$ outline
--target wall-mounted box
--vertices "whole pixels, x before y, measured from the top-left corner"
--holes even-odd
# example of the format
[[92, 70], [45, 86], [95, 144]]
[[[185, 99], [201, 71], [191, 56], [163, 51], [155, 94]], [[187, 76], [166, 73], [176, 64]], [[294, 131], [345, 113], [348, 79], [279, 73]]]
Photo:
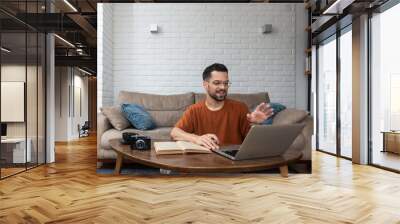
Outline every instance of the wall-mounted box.
[[150, 32], [153, 33], [157, 33], [158, 31], [158, 25], [156, 24], [150, 24]]

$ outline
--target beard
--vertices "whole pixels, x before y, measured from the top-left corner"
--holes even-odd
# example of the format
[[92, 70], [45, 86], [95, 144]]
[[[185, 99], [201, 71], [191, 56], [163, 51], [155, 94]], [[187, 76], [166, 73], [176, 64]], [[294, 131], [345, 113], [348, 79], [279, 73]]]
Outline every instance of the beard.
[[217, 90], [219, 91], [212, 92], [208, 91], [208, 95], [212, 98], [217, 101], [224, 101], [227, 95], [227, 91], [225, 90]]

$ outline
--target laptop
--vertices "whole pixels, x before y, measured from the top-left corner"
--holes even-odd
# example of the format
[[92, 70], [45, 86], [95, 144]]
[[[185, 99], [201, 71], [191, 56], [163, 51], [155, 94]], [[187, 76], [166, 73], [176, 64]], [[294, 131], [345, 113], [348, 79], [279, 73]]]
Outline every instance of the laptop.
[[253, 125], [241, 145], [233, 145], [221, 147], [219, 150], [212, 150], [216, 153], [229, 159], [234, 160], [241, 160], [261, 158], [280, 156], [288, 149], [295, 139], [301, 132], [305, 125], [303, 124], [293, 124], [289, 125]]

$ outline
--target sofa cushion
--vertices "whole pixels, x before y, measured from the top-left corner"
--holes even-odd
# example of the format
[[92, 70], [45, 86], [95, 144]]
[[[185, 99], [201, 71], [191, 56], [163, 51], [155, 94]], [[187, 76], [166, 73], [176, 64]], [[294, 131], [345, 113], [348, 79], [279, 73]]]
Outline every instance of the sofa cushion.
[[143, 130], [148, 130], [153, 129], [156, 127], [154, 123], [150, 114], [141, 106], [137, 104], [121, 104], [121, 109], [125, 117], [136, 129]]
[[170, 127], [174, 126], [179, 119], [187, 108], [194, 103], [194, 98], [193, 93], [178, 94], [172, 95], [161, 95], [135, 92], [121, 91], [118, 97], [118, 103], [131, 103], [138, 104], [142, 106], [149, 112], [153, 119], [157, 127]]
[[303, 120], [308, 116], [308, 112], [303, 110], [300, 110], [292, 108], [289, 108], [282, 111], [275, 116], [273, 120], [273, 124], [292, 124], [297, 123]]
[[124, 131], [119, 131], [115, 129], [110, 129], [104, 132], [101, 139], [101, 148], [106, 149], [111, 149], [111, 147], [109, 143], [109, 140], [117, 138], [122, 138], [122, 133], [127, 132], [134, 132], [140, 134], [138, 135], [143, 135], [151, 137], [153, 141], [154, 140], [156, 139], [163, 140], [171, 140], [170, 133], [172, 129], [172, 127], [165, 127], [161, 128], [156, 128], [152, 130], [147, 130], [145, 131], [131, 128], [123, 130]]
[[154, 111], [148, 111], [151, 116], [157, 127], [169, 127], [174, 126], [179, 119], [180, 119], [183, 114], [184, 111], [156, 111], [152, 110]]
[[133, 103], [141, 105], [147, 110], [164, 111], [182, 110], [183, 111], [189, 106], [193, 104], [194, 100], [193, 93], [178, 94], [172, 95], [163, 95], [143, 93], [135, 92], [121, 91], [118, 97], [118, 101], [120, 104], [125, 103]]
[[121, 107], [119, 106], [111, 106], [107, 107], [103, 107], [100, 109], [101, 111], [107, 118], [113, 127], [118, 130], [122, 130], [131, 126], [129, 122], [123, 115], [121, 111]]
[[[243, 93], [236, 93], [228, 94], [228, 98], [231, 99], [239, 101], [245, 103], [248, 107], [250, 111], [252, 107], [253, 108], [254, 108], [259, 104], [263, 102], [269, 103], [270, 101], [269, 97], [267, 92], [261, 92], [259, 93], [251, 93], [247, 94]], [[195, 103], [205, 100], [205, 94], [203, 93], [195, 93]]]

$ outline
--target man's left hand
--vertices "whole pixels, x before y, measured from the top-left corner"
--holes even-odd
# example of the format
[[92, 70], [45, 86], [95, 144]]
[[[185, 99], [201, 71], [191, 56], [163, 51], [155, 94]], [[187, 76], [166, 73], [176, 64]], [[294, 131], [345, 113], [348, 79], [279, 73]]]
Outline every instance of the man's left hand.
[[264, 103], [262, 103], [258, 105], [252, 113], [248, 113], [247, 116], [248, 121], [251, 123], [257, 123], [257, 124], [261, 123], [273, 115], [273, 109], [269, 106], [271, 105]]

